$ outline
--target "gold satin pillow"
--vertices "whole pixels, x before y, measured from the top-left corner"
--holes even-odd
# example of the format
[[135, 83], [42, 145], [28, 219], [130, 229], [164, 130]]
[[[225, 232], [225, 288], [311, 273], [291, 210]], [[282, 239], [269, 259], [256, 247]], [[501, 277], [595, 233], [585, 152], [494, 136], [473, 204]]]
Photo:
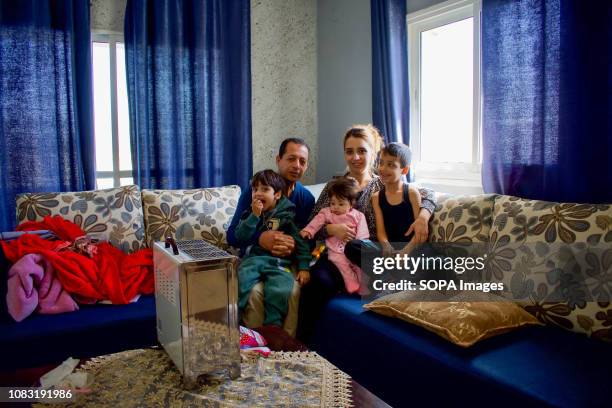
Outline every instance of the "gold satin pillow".
[[[459, 346], [468, 347], [483, 339], [507, 332], [528, 325], [543, 325], [538, 320], [519, 306], [513, 303], [499, 298], [499, 301], [457, 301], [435, 302], [411, 301], [409, 292], [400, 292], [385, 296], [365, 305], [364, 308], [382, 315], [398, 318], [420, 326], [433, 332]], [[459, 295], [449, 300], [469, 299], [464, 295]]]

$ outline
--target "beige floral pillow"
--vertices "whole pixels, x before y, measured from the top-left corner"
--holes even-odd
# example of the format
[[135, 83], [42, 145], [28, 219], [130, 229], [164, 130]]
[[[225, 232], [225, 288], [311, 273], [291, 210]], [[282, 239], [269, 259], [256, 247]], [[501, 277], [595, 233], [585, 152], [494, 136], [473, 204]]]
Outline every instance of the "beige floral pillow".
[[87, 233], [97, 235], [126, 252], [132, 252], [145, 247], [144, 234], [144, 226], [140, 191], [137, 185], [130, 185], [111, 189], [77, 192], [49, 193], [28, 193], [17, 195], [16, 202], [18, 223], [29, 221], [40, 221], [46, 216], [58, 215], [77, 224]]
[[147, 241], [151, 246], [153, 242], [162, 240], [169, 235], [178, 240], [203, 239], [221, 248], [227, 248], [226, 232], [236, 209], [241, 190], [239, 186], [226, 186], [226, 187], [185, 190], [143, 190], [144, 215], [146, 224]]
[[600, 205], [547, 202], [500, 195], [495, 202], [490, 248], [488, 254], [487, 264], [491, 279], [504, 281], [511, 296], [518, 301], [541, 321], [604, 340], [612, 341], [612, 205]]
[[439, 197], [434, 214], [430, 222], [430, 242], [468, 244], [488, 242], [488, 239], [492, 221], [493, 206], [496, 195], [492, 194], [484, 195], [462, 196], [443, 195]]

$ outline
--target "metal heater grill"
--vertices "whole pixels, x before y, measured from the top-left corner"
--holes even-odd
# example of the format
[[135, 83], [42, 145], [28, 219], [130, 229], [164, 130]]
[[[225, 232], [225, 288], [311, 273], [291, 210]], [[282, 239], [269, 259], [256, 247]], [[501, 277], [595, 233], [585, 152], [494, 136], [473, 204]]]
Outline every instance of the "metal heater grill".
[[188, 241], [179, 241], [176, 243], [178, 248], [194, 260], [207, 260], [225, 258], [231, 257], [228, 253], [202, 240], [192, 240]]

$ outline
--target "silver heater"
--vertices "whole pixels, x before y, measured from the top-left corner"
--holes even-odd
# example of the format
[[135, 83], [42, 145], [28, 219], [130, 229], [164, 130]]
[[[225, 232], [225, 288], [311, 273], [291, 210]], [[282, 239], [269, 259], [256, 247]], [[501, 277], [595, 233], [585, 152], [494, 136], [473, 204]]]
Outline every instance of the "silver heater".
[[240, 377], [240, 347], [237, 296], [238, 292], [236, 267], [237, 258], [202, 240], [181, 241], [175, 242], [171, 237], [164, 242], [156, 242], [153, 248], [155, 279], [155, 290], [157, 321], [157, 332], [159, 341], [183, 375], [184, 387], [195, 388], [199, 375], [210, 374], [227, 369], [231, 378]]

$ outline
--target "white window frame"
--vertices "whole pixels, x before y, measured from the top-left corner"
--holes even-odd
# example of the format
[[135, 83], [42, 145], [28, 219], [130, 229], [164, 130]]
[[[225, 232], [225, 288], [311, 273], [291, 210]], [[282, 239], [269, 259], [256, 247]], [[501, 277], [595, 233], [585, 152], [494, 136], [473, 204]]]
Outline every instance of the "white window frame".
[[[482, 191], [481, 170], [482, 155], [481, 128], [481, 79], [480, 75], [481, 59], [480, 34], [481, 20], [481, 0], [451, 0], [407, 15], [408, 44], [410, 89], [410, 143], [413, 154], [413, 162], [415, 167], [416, 181], [421, 184], [443, 189], [446, 185], [456, 192], [478, 193]], [[466, 19], [473, 16], [474, 28], [473, 36], [474, 48], [473, 99], [474, 103], [473, 116], [472, 163], [421, 163], [421, 134], [420, 111], [421, 79], [421, 33], [434, 28]]]
[[96, 171], [96, 180], [100, 178], [113, 178], [113, 187], [120, 187], [122, 178], [133, 178], [133, 170], [120, 170], [119, 145], [118, 114], [117, 85], [117, 56], [116, 47], [118, 42], [124, 44], [124, 37], [122, 33], [100, 30], [95, 30], [91, 32], [91, 38], [92, 48], [94, 42], [101, 42], [109, 44], [110, 66], [110, 86], [112, 137], [113, 171]]

